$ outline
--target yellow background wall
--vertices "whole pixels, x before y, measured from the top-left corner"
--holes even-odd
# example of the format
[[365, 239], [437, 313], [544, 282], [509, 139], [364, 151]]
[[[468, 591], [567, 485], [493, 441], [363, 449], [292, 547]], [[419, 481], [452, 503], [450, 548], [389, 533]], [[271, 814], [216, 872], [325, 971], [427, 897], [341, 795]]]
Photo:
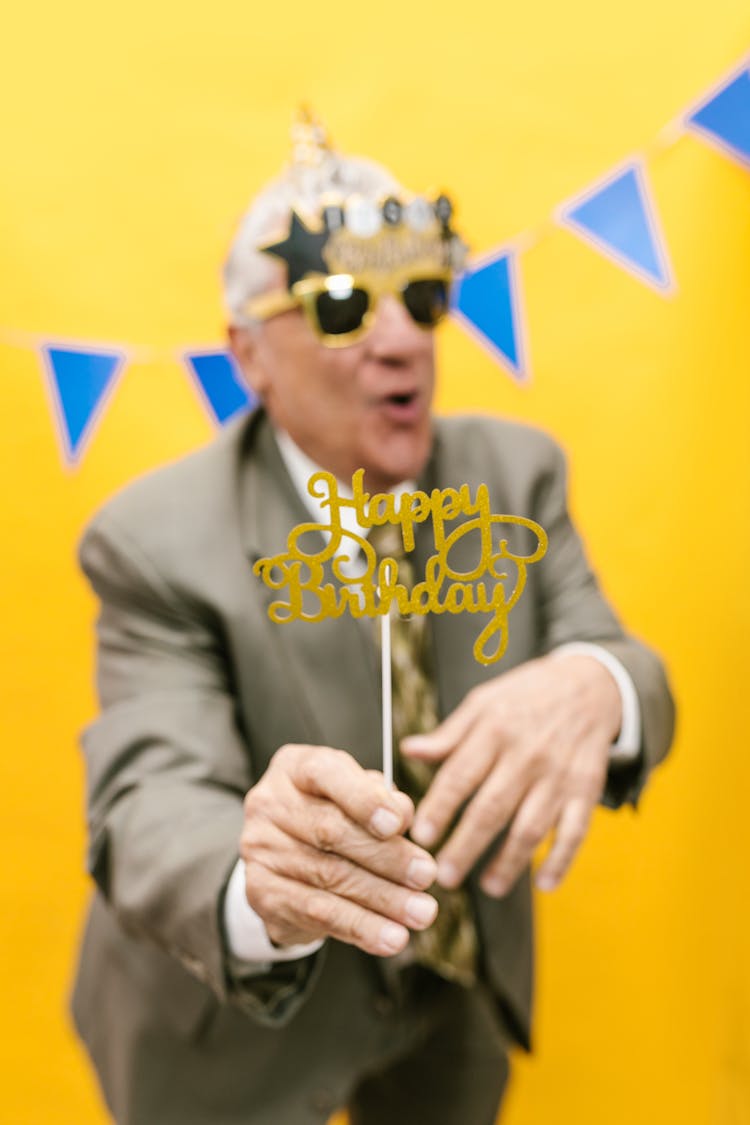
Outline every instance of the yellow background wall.
[[[84, 900], [82, 784], [76, 732], [92, 715], [92, 599], [75, 571], [73, 548], [85, 519], [116, 486], [210, 438], [212, 428], [185, 373], [167, 353], [187, 344], [219, 342], [223, 324], [216, 276], [223, 252], [248, 197], [286, 159], [289, 113], [301, 97], [310, 99], [343, 149], [380, 158], [413, 188], [447, 185], [459, 203], [462, 225], [476, 251], [486, 251], [545, 219], [552, 209], [650, 141], [661, 127], [737, 63], [750, 45], [747, 0], [553, 4], [341, 4], [132, 3], [114, 8], [85, 0], [48, 2], [6, 14], [0, 55], [3, 137], [0, 159], [0, 325], [49, 338], [129, 343], [145, 350], [126, 369], [79, 469], [63, 469], [37, 355], [21, 339], [0, 341], [0, 394], [3, 579], [2, 768], [1, 786], [0, 1120], [17, 1125], [94, 1125], [104, 1120], [92, 1080], [66, 1022], [65, 1001]], [[606, 587], [633, 630], [649, 638], [667, 658], [680, 706], [680, 731], [672, 760], [655, 777], [638, 814], [599, 812], [582, 854], [562, 890], [540, 901], [537, 1054], [520, 1060], [508, 1105], [507, 1125], [750, 1122], [750, 947], [747, 708], [748, 424], [750, 401], [750, 173], [688, 136], [648, 165], [680, 291], [667, 301], [565, 232], [552, 227], [521, 260], [533, 379], [520, 388], [455, 324], [442, 334], [440, 409], [478, 409], [531, 420], [556, 432], [573, 455], [573, 502]]]

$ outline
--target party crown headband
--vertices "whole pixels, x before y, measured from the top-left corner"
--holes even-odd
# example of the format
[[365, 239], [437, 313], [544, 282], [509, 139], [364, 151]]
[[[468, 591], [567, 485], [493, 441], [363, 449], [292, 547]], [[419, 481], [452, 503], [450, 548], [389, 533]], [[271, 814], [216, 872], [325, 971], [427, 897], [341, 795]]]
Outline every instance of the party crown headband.
[[[283, 260], [287, 265], [289, 289], [309, 274], [390, 274], [408, 268], [445, 275], [459, 271], [463, 266], [467, 248], [452, 227], [453, 205], [445, 193], [431, 199], [421, 196], [400, 196], [392, 193], [377, 202], [360, 194], [338, 194], [332, 191], [321, 197], [317, 211], [301, 203], [292, 209], [288, 233], [283, 238], [258, 248], [263, 252]], [[315, 169], [334, 157], [326, 131], [304, 108], [292, 128], [292, 157], [289, 171], [301, 185]]]

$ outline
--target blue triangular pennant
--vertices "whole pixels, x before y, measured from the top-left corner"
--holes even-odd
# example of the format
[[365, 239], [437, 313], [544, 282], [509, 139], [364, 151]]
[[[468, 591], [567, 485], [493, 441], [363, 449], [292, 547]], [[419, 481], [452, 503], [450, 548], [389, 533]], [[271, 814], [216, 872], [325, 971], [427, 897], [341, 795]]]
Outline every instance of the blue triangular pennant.
[[744, 164], [750, 166], [750, 70], [746, 67], [685, 118], [686, 126], [694, 128], [713, 144]]
[[670, 269], [641, 164], [633, 163], [559, 211], [559, 220], [590, 242], [600, 251], [658, 289], [665, 290], [671, 287]]
[[507, 251], [468, 269], [459, 280], [452, 307], [470, 332], [475, 335], [516, 378], [524, 378], [523, 341], [520, 320], [514, 252]]
[[63, 444], [66, 459], [72, 462], [78, 461], [93, 431], [97, 418], [101, 414], [106, 398], [113, 388], [116, 377], [125, 357], [119, 353], [45, 346], [43, 351], [56, 410], [57, 421]]
[[255, 398], [242, 381], [239, 371], [232, 356], [227, 351], [212, 351], [214, 352], [186, 353], [185, 358], [196, 380], [204, 400], [213, 418], [218, 424], [223, 425], [240, 412], [248, 409], [254, 405]]

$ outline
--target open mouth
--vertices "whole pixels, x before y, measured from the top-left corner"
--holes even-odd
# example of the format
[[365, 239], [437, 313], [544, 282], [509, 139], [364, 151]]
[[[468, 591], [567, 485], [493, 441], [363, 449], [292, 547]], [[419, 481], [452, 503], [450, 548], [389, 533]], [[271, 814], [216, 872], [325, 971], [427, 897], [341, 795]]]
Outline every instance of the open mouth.
[[401, 391], [383, 396], [380, 401], [382, 411], [394, 422], [398, 424], [411, 425], [420, 420], [423, 412], [423, 397], [417, 389], [410, 391]]

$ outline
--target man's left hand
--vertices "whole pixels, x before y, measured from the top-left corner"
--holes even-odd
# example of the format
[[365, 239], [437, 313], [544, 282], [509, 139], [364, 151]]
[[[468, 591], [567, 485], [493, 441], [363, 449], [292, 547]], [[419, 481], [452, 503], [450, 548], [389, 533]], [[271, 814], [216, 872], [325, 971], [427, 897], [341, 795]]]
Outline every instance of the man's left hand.
[[536, 877], [537, 887], [551, 891], [566, 873], [587, 831], [592, 812], [603, 791], [610, 749], [622, 723], [620, 693], [614, 680], [603, 664], [588, 654], [569, 653], [544, 657], [524, 664], [472, 690], [454, 712], [431, 733], [403, 739], [402, 753], [428, 761], [443, 762], [418, 808], [410, 836], [426, 848], [442, 837], [463, 802], [469, 802], [438, 856], [438, 881], [445, 887], [457, 887], [486, 848], [503, 828], [510, 827], [504, 841], [483, 871], [480, 884], [486, 894], [499, 898], [508, 892], [547, 833], [554, 830], [554, 842]]

